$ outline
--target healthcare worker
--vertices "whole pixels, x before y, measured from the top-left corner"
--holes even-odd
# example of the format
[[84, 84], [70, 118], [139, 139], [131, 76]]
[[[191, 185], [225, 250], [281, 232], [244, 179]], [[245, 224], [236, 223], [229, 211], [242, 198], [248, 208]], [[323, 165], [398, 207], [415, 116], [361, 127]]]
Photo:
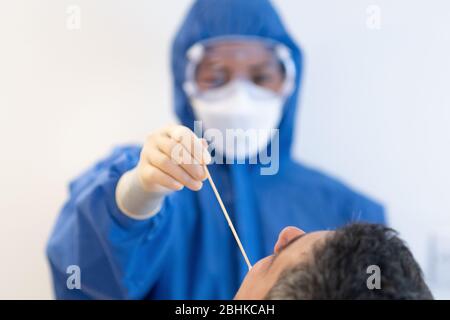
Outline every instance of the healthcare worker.
[[[57, 298], [133, 299], [232, 299], [248, 269], [224, 217], [209, 183], [205, 183], [206, 173], [202, 165], [206, 162], [251, 262], [270, 254], [279, 232], [287, 225], [296, 225], [307, 231], [335, 228], [352, 221], [385, 222], [382, 207], [333, 179], [293, 161], [290, 154], [302, 67], [301, 51], [289, 35], [269, 0], [199, 0], [194, 3], [174, 41], [172, 53], [172, 64], [175, 111], [182, 125], [165, 126], [151, 134], [143, 146], [119, 146], [113, 152], [70, 184], [70, 196], [56, 223], [47, 248]], [[269, 128], [279, 128], [277, 132], [264, 135], [254, 147], [230, 149], [229, 144], [217, 145], [212, 155], [206, 152], [205, 143], [193, 134], [195, 120], [200, 120], [206, 129], [214, 129], [225, 136], [225, 129], [254, 128], [263, 132]], [[216, 159], [225, 158], [231, 153], [235, 159], [248, 159], [271, 147], [276, 140], [278, 163], [276, 173], [262, 174], [263, 162], [230, 163], [210, 160], [211, 155]], [[191, 163], [172, 161], [173, 150], [181, 145], [189, 151]], [[70, 281], [78, 281], [79, 286], [68, 285]]]

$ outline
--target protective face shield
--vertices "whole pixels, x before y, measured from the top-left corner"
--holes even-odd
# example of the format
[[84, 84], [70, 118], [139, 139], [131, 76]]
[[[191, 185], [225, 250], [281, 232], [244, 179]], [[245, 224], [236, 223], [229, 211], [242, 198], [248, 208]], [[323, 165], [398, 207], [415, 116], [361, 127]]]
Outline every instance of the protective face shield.
[[201, 121], [204, 129], [208, 131], [217, 130], [221, 133], [222, 141], [213, 141], [215, 151], [231, 159], [243, 159], [253, 157], [261, 150], [265, 148], [275, 133], [281, 119], [286, 98], [291, 94], [295, 81], [295, 68], [288, 49], [284, 45], [268, 40], [256, 38], [248, 38], [226, 37], [228, 38], [213, 39], [195, 44], [188, 52], [189, 62], [187, 68], [184, 89], [190, 100], [196, 119]]

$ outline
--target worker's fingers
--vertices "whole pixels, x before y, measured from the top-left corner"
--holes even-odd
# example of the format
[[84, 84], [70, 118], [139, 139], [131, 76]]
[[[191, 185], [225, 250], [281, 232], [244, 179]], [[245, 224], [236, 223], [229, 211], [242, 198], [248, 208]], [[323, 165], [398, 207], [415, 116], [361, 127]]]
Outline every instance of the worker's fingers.
[[149, 164], [159, 169], [167, 175], [171, 176], [173, 178], [190, 189], [196, 191], [200, 190], [202, 186], [202, 182], [195, 179], [186, 172], [183, 168], [178, 165], [170, 158], [165, 154], [158, 150], [154, 149], [154, 150], [146, 155], [148, 160]]
[[149, 191], [155, 191], [151, 189], [156, 185], [158, 185], [168, 189], [177, 191], [182, 189], [183, 185], [175, 179], [169, 175], [163, 172], [159, 169], [155, 167], [150, 165], [145, 165], [140, 170], [140, 177], [141, 181], [145, 187]]
[[[206, 177], [206, 173], [203, 167], [197, 160], [193, 159], [192, 155], [185, 149], [183, 145], [168, 136], [162, 135], [157, 140], [156, 144], [158, 149], [165, 154], [170, 158], [176, 163], [182, 167], [190, 176], [196, 180], [203, 181]], [[189, 160], [184, 158], [189, 157]]]
[[207, 149], [208, 147], [208, 143], [206, 139], [204, 138], [202, 138], [200, 139], [203, 146]]
[[207, 164], [211, 162], [211, 157], [207, 149], [203, 145], [201, 141], [189, 128], [182, 126], [171, 126], [173, 127], [168, 127], [165, 133], [170, 137], [181, 144], [193, 157], [196, 160], [201, 164]]

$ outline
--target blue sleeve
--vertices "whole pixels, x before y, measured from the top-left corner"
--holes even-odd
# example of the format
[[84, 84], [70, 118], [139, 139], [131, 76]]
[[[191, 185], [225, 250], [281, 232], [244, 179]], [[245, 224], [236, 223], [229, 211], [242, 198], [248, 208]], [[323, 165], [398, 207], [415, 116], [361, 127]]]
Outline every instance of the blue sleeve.
[[[56, 297], [60, 299], [139, 299], [144, 297], [152, 288], [166, 260], [166, 254], [171, 232], [169, 220], [171, 210], [167, 198], [160, 213], [150, 219], [142, 221], [134, 220], [124, 215], [115, 204], [115, 188], [121, 175], [135, 166], [138, 160], [140, 150], [136, 146], [117, 149], [109, 156], [71, 183], [69, 199], [61, 211], [47, 246], [47, 253], [52, 273]], [[69, 289], [67, 285], [68, 274], [67, 268], [74, 265], [79, 267], [81, 289]]]

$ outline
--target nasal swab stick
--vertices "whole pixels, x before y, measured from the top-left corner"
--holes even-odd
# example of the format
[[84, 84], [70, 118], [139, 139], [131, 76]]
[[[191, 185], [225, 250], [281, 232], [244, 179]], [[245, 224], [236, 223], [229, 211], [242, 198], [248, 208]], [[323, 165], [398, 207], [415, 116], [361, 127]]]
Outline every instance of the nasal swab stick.
[[206, 165], [204, 165], [207, 175], [207, 177], [209, 181], [217, 199], [219, 203], [223, 213], [226, 219], [231, 230], [238, 245], [247, 265], [249, 270], [252, 268], [252, 267], [245, 251], [235, 229], [226, 209], [218, 192]]

